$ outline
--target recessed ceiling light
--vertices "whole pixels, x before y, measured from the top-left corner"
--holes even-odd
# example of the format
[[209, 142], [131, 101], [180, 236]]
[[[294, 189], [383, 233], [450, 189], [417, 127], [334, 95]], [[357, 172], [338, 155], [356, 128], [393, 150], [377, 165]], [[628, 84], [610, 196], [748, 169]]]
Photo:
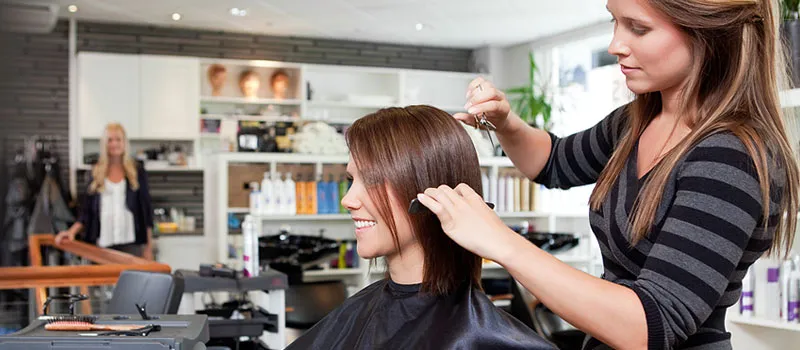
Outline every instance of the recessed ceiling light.
[[74, 13], [78, 11], [78, 7], [75, 5], [69, 5], [68, 7], [68, 11], [72, 13]]
[[181, 14], [177, 13], [173, 13], [172, 16], [171, 16], [174, 21], [178, 21], [181, 20], [182, 17]]
[[232, 16], [243, 17], [247, 15], [247, 10], [234, 7], [230, 9], [230, 13]]
[[424, 25], [423, 23], [417, 23], [415, 27], [416, 30], [419, 31], [423, 30], [425, 26]]

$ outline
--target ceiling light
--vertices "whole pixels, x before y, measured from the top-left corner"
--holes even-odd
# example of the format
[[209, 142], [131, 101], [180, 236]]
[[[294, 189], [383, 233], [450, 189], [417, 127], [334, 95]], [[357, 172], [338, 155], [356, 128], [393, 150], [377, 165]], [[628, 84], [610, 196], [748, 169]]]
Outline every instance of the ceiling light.
[[230, 9], [230, 13], [232, 16], [243, 17], [247, 15], [247, 10], [245, 9], [240, 9], [235, 7]]
[[69, 5], [68, 7], [68, 11], [72, 13], [74, 13], [78, 11], [78, 7], [75, 5]]
[[177, 13], [173, 13], [172, 15], [172, 19], [175, 21], [179, 21], [182, 17], [181, 14]]
[[424, 24], [422, 23], [417, 23], [415, 27], [417, 31], [420, 31], [424, 29]]

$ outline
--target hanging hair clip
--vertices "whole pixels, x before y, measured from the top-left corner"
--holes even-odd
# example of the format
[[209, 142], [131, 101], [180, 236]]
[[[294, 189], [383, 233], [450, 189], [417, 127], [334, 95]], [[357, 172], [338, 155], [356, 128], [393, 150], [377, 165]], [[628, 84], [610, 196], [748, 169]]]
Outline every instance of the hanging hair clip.
[[758, 23], [763, 22], [763, 17], [759, 15], [753, 15], [748, 21], [748, 22], [753, 23]]

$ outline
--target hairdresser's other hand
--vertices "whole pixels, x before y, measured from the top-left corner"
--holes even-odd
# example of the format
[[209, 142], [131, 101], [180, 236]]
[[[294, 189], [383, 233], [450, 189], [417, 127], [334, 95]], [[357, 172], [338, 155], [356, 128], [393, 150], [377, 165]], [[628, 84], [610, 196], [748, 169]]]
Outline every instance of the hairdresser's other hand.
[[494, 86], [494, 84], [481, 77], [477, 77], [468, 86], [466, 97], [467, 101], [465, 105], [465, 109], [468, 113], [456, 113], [453, 117], [474, 127], [475, 125], [475, 115], [480, 115], [485, 113], [487, 119], [494, 124], [498, 131], [501, 132], [505, 126], [510, 114], [510, 105], [505, 94]]
[[520, 237], [503, 223], [493, 210], [488, 207], [481, 196], [466, 184], [460, 184], [454, 189], [446, 185], [426, 189], [423, 194], [418, 194], [418, 200], [432, 211], [439, 219], [445, 233], [459, 245], [479, 256], [495, 261], [508, 255]]

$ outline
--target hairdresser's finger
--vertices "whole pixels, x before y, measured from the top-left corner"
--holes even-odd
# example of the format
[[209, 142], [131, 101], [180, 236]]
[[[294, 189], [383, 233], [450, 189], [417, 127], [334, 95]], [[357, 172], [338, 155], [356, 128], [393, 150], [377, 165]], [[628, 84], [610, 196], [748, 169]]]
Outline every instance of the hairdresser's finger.
[[464, 183], [461, 183], [453, 190], [463, 198], [471, 205], [484, 204], [484, 199], [479, 195], [468, 185]]
[[492, 116], [499, 113], [504, 110], [502, 103], [499, 101], [493, 100], [491, 101], [483, 102], [479, 104], [469, 107], [468, 113], [474, 115], [479, 115], [485, 113]]
[[454, 205], [453, 201], [446, 195], [442, 192], [440, 188], [429, 188], [424, 191], [424, 195], [431, 197], [443, 206], [446, 210], [450, 210]]
[[464, 106], [465, 110], [469, 110], [469, 108], [475, 105], [490, 101], [501, 101], [504, 96], [500, 91], [493, 89], [481, 91], [473, 94], [468, 98], [467, 102]]
[[453, 115], [454, 118], [470, 126], [475, 127], [476, 127], [475, 117], [473, 115], [466, 113], [457, 113]]
[[467, 96], [469, 96], [473, 90], [477, 90], [480, 85], [482, 89], [486, 83], [486, 80], [482, 77], [478, 77], [474, 79], [468, 84], [467, 91]]
[[417, 198], [421, 204], [428, 208], [432, 212], [438, 216], [444, 212], [446, 212], [444, 208], [441, 204], [431, 197], [423, 193], [419, 193], [421, 194], [417, 194]]
[[467, 209], [469, 205], [465, 199], [452, 188], [446, 185], [442, 185], [438, 188], [442, 194], [448, 198], [453, 204], [453, 210], [458, 212], [462, 212]]
[[443, 228], [448, 227], [453, 227], [454, 223], [452, 212], [433, 197], [426, 194], [418, 194], [417, 197], [420, 202], [431, 210], [437, 217], [441, 223]]

